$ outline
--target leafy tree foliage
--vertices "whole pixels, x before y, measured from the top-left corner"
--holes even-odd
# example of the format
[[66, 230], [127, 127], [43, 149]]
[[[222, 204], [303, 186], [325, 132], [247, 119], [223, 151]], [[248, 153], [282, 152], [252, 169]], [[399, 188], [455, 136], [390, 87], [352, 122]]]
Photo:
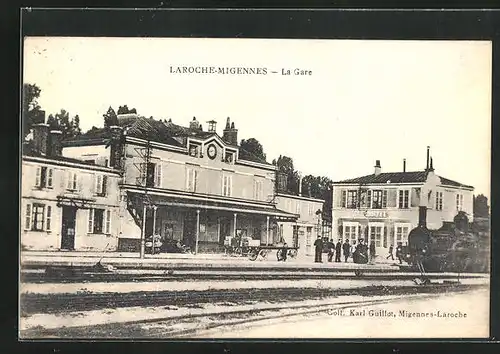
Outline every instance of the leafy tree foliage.
[[48, 125], [51, 130], [58, 130], [62, 131], [62, 139], [73, 138], [81, 134], [80, 119], [78, 115], [70, 119], [69, 114], [65, 109], [60, 109], [62, 110], [54, 115], [50, 114], [47, 120]]
[[42, 111], [40, 105], [38, 104], [38, 100], [40, 96], [41, 90], [36, 84], [23, 83], [22, 98], [23, 102], [22, 111], [23, 133], [23, 137], [26, 137], [30, 132], [30, 130], [33, 124], [44, 123], [44, 111]]
[[256, 139], [255, 138], [251, 138], [246, 140], [245, 139], [241, 140], [240, 147], [244, 149], [255, 156], [260, 158], [265, 161], [266, 161], [266, 155], [264, 152], [263, 147], [260, 142]]
[[103, 115], [104, 119], [104, 127], [107, 128], [111, 126], [116, 125], [118, 124], [118, 120], [117, 115], [113, 108], [111, 106], [107, 109], [109, 110]]
[[473, 197], [473, 212], [474, 216], [479, 217], [489, 217], [489, 211], [488, 198], [482, 194]]
[[129, 109], [127, 105], [123, 105], [125, 106], [119, 106], [117, 113], [118, 115], [121, 114], [127, 114], [132, 113], [136, 114], [137, 112], [135, 108]]

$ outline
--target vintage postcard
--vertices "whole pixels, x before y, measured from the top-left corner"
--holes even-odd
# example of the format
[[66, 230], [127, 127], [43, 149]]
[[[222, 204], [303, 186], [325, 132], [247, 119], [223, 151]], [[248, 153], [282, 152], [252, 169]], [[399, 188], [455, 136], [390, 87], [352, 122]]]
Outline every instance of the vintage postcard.
[[187, 38], [28, 37], [23, 40], [22, 183], [20, 210], [20, 297], [19, 336], [23, 339], [100, 339], [121, 338], [160, 339], [285, 338], [368, 339], [391, 338], [488, 338], [490, 328], [490, 143], [492, 72], [492, 44], [488, 41], [438, 41]]

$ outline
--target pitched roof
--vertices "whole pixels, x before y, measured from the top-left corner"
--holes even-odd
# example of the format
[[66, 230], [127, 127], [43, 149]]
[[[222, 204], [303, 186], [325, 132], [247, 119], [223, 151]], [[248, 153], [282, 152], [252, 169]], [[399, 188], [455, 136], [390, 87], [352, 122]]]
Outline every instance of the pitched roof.
[[[428, 171], [413, 171], [409, 172], [393, 172], [381, 173], [377, 175], [373, 174], [363, 176], [345, 180], [334, 182], [332, 184], [370, 184], [393, 183], [395, 184], [400, 183], [424, 183], [427, 179]], [[462, 184], [458, 182], [439, 176], [441, 180], [441, 184], [455, 187], [474, 188], [471, 186]]]
[[[118, 125], [126, 130], [128, 136], [143, 139], [148, 139], [152, 141], [163, 143], [174, 146], [186, 147], [186, 140], [183, 138], [192, 137], [204, 139], [218, 134], [214, 132], [202, 131], [198, 129], [186, 127], [172, 123], [171, 121], [164, 121], [133, 115], [124, 115], [119, 117], [118, 121]], [[69, 140], [63, 142], [63, 145], [98, 144], [106, 143], [111, 136], [109, 129], [105, 128], [96, 128]], [[239, 159], [266, 164], [270, 164], [263, 159], [239, 147]], [[224, 141], [227, 145], [237, 147], [237, 146]]]

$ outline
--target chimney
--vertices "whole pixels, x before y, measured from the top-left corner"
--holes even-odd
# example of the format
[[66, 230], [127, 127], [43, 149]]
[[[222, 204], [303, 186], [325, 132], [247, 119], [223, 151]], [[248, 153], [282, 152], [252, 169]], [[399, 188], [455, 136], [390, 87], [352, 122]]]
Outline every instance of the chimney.
[[51, 130], [50, 133], [50, 137], [49, 142], [50, 140], [49, 147], [49, 152], [50, 156], [61, 156], [62, 154], [62, 131], [58, 130]]
[[381, 173], [381, 169], [380, 160], [376, 160], [376, 163], [374, 167], [375, 167], [375, 171], [374, 172], [375, 176], [379, 175]]
[[427, 155], [426, 168], [426, 172], [429, 168], [429, 164], [430, 154], [430, 146], [427, 146]]
[[429, 171], [434, 171], [433, 164], [433, 160], [431, 156], [430, 158], [430, 162]]
[[426, 222], [427, 212], [427, 207], [425, 206], [419, 206], [419, 217], [418, 226], [420, 227], [427, 228]]
[[406, 172], [406, 159], [403, 159], [403, 172]]
[[118, 126], [110, 126], [109, 128], [111, 132], [110, 153], [109, 166], [117, 169], [121, 168], [122, 148], [122, 136], [123, 128]]
[[299, 174], [299, 191], [298, 189], [299, 196], [302, 196], [302, 176], [303, 175]]
[[223, 140], [232, 145], [238, 145], [237, 133], [238, 131], [235, 127], [234, 122], [230, 123], [230, 119], [228, 116], [225, 128], [223, 131]]
[[212, 120], [207, 122], [208, 124], [208, 132], [216, 133], [216, 126], [217, 122], [214, 120]]
[[47, 155], [49, 153], [48, 149], [49, 143], [48, 145], [49, 135], [49, 125], [44, 123], [41, 123], [33, 125], [33, 137], [34, 149], [39, 153], [43, 155]]
[[199, 123], [196, 119], [196, 117], [193, 117], [193, 119], [190, 123], [189, 128], [192, 129], [199, 129]]

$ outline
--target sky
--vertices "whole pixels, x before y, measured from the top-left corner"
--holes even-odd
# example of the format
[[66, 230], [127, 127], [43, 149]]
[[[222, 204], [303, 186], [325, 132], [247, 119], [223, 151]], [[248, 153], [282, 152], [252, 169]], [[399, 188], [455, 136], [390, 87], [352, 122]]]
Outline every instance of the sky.
[[[221, 135], [228, 116], [238, 129], [238, 139], [256, 138], [263, 146], [269, 162], [281, 155], [292, 156], [295, 168], [304, 174], [327, 176], [335, 181], [373, 173], [375, 161], [380, 159], [383, 172], [399, 172], [406, 158], [407, 171], [424, 170], [426, 162], [426, 147], [430, 146], [436, 174], [475, 187], [475, 193], [490, 196], [491, 97], [492, 49], [490, 41], [424, 41], [249, 39], [27, 37], [24, 41], [23, 81], [41, 88], [39, 103], [48, 115], [64, 109], [72, 116], [79, 114], [83, 131], [103, 124], [102, 116], [111, 105], [116, 111], [121, 104], [136, 109], [140, 115], [157, 119], [171, 119], [176, 124], [187, 125], [195, 115], [207, 130], [207, 121], [214, 119], [218, 122], [217, 132]], [[178, 66], [253, 67], [267, 68], [268, 75], [172, 74], [169, 68]], [[293, 72], [295, 68], [312, 71], [312, 75], [296, 76]], [[292, 71], [291, 75], [281, 75], [283, 69]]]

